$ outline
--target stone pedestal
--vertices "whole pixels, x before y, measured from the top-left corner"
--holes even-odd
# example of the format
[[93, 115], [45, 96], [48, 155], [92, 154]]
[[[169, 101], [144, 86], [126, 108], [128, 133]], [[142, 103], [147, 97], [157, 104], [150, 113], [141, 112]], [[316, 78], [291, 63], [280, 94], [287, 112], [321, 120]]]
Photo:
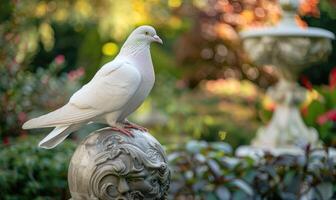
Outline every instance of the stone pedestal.
[[313, 128], [308, 128], [303, 121], [299, 110], [299, 106], [305, 99], [306, 95], [306, 91], [296, 83], [294, 82], [281, 79], [277, 85], [268, 89], [268, 95], [278, 104], [272, 118], [268, 125], [259, 129], [256, 137], [252, 142], [252, 146], [261, 148], [267, 150], [271, 150], [277, 148], [289, 148], [297, 147], [303, 150], [308, 145], [315, 147], [321, 146], [320, 144], [317, 131]]
[[109, 128], [104, 128], [89, 135], [77, 148], [71, 160], [68, 173], [68, 179], [70, 191], [73, 200], [113, 200], [117, 199], [122, 200], [142, 200], [140, 199], [162, 200], [166, 199], [170, 181], [170, 174], [165, 153], [159, 142], [153, 137], [149, 133], [133, 130], [134, 137], [129, 137], [121, 133], [113, 131]]

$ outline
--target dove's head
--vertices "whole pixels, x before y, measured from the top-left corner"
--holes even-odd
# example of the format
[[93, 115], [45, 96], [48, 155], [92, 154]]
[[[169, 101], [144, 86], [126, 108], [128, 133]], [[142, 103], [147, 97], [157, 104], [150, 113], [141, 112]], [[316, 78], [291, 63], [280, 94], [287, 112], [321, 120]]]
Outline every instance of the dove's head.
[[149, 48], [150, 44], [153, 42], [157, 42], [161, 44], [163, 43], [161, 39], [157, 34], [154, 28], [150, 26], [146, 25], [144, 25], [135, 29], [129, 36], [125, 42], [121, 50], [121, 54], [131, 54], [139, 52], [143, 49]]
[[132, 39], [132, 41], [139, 42], [139, 43], [144, 42], [149, 44], [153, 42], [157, 42], [161, 44], [163, 43], [161, 39], [157, 34], [155, 29], [152, 26], [144, 25], [137, 28], [132, 32], [128, 38], [129, 39], [127, 40]]

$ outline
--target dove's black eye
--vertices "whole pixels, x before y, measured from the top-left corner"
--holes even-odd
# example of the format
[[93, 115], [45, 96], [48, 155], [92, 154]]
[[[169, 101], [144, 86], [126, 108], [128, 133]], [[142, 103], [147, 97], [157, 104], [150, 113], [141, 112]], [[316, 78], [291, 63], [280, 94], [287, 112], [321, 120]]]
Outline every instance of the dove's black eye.
[[149, 32], [147, 31], [146, 30], [145, 35], [149, 35]]

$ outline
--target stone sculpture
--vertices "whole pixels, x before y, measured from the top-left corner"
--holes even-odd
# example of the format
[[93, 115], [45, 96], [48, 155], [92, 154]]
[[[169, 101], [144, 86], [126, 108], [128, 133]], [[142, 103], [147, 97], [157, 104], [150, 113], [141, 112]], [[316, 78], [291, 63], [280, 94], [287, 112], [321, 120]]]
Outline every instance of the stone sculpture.
[[89, 135], [79, 146], [72, 157], [68, 173], [68, 179], [72, 200], [112, 200], [116, 199], [123, 200], [162, 200], [167, 199], [167, 193], [170, 181], [170, 172], [167, 164], [167, 160], [163, 149], [159, 142], [147, 132], [142, 132], [137, 130], [133, 130], [134, 137], [129, 137], [110, 128], [104, 128]]

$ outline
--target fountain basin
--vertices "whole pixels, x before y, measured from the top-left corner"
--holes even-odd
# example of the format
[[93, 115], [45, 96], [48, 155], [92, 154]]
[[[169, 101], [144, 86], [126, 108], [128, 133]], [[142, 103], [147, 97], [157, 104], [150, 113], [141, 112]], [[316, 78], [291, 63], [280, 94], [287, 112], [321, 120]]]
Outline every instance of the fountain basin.
[[275, 67], [280, 71], [280, 75], [289, 80], [296, 80], [299, 73], [306, 67], [318, 62], [327, 60], [328, 56], [332, 50], [331, 39], [326, 37], [287, 35], [258, 35], [259, 33], [254, 35], [251, 33], [248, 37], [244, 38], [243, 43], [244, 48], [252, 62], [259, 66], [271, 65]]
[[256, 37], [270, 36], [281, 37], [289, 37], [287, 36], [294, 37], [296, 36], [301, 37], [313, 37], [322, 38], [335, 39], [335, 37], [333, 33], [327, 30], [316, 28], [311, 27], [307, 28], [299, 27], [294, 25], [290, 26], [286, 26], [283, 24], [280, 25], [275, 27], [261, 28], [257, 28], [253, 30], [251, 30], [245, 31], [240, 33], [240, 36], [245, 39], [247, 38]]

